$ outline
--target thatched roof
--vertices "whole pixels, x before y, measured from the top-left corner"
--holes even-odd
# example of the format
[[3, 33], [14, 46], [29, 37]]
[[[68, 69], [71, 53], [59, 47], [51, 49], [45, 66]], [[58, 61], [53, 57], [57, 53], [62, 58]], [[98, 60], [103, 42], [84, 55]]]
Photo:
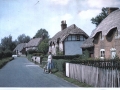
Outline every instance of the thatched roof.
[[26, 47], [26, 43], [20, 43], [20, 45], [19, 43], [13, 51], [17, 51], [15, 50], [21, 51]]
[[89, 38], [85, 40], [81, 46], [81, 48], [86, 48], [93, 47], [94, 46], [93, 42], [93, 38]]
[[96, 29], [92, 32], [91, 37], [94, 37], [98, 32], [102, 32], [102, 35], [105, 36], [106, 36], [111, 29], [116, 28], [118, 29], [118, 33], [120, 34], [120, 9], [119, 9], [117, 10], [116, 10], [112, 12], [99, 24]]
[[73, 34], [81, 34], [85, 36], [85, 37], [89, 37], [88, 36], [83, 30], [79, 28], [74, 24], [70, 26], [63, 30], [58, 32], [58, 33], [53, 36], [49, 42], [49, 43], [52, 42], [56, 43], [59, 38], [61, 43], [62, 40], [63, 42], [64, 40], [68, 35]]
[[32, 39], [28, 42], [26, 47], [37, 47], [42, 40], [42, 38], [35, 38], [33, 39]]

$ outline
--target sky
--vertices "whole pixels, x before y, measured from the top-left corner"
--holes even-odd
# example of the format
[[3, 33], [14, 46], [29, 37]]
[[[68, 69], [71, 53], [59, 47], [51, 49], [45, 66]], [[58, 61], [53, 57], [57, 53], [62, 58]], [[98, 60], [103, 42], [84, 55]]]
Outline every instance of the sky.
[[54, 36], [57, 32], [61, 30], [61, 22], [62, 20], [66, 20], [67, 26], [74, 24], [85, 32], [90, 36], [92, 31], [93, 30], [95, 29], [95, 25], [91, 23], [91, 18], [97, 16], [101, 11], [102, 7], [119, 7], [120, 9], [120, 0], [0, 0], [0, 40], [5, 37], [7, 37], [10, 35], [12, 36], [13, 40], [17, 39], [18, 36], [22, 34], [24, 34], [30, 36], [32, 39], [38, 30], [42, 28], [47, 30], [49, 34], [50, 38]]

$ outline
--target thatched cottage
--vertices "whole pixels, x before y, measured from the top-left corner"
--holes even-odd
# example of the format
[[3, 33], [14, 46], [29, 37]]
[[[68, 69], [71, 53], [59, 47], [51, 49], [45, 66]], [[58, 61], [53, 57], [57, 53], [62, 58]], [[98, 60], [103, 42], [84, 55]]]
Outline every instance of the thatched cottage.
[[49, 42], [49, 51], [52, 52], [53, 55], [57, 55], [55, 54], [60, 53], [66, 55], [71, 55], [82, 54], [82, 50], [80, 46], [81, 46], [84, 41], [88, 38], [88, 36], [83, 30], [79, 28], [74, 24], [68, 27], [67, 26], [66, 21], [62, 21], [61, 24], [61, 31], [58, 32], [58, 33], [53, 36]]
[[42, 40], [42, 38], [35, 38], [31, 39], [27, 44], [26, 47], [26, 51], [31, 50], [38, 50], [38, 46]]
[[94, 54], [95, 58], [103, 58], [101, 59], [108, 58], [116, 58], [114, 57], [119, 56], [120, 58], [120, 9], [118, 8], [110, 8], [109, 10], [109, 14], [97, 27], [92, 33], [91, 37], [95, 40], [93, 41], [94, 45]]
[[25, 51], [26, 43], [20, 43], [20, 45], [19, 43], [13, 51], [14, 52], [18, 55], [25, 54], [26, 49]]

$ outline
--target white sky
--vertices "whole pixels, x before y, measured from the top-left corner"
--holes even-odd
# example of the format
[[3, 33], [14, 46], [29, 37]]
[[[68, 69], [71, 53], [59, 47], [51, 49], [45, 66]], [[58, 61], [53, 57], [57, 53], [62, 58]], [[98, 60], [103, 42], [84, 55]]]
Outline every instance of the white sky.
[[22, 34], [28, 35], [32, 38], [36, 33], [39, 29], [43, 28], [47, 30], [49, 33], [50, 37], [53, 37], [57, 32], [61, 30], [61, 22], [62, 20], [66, 20], [67, 26], [69, 26], [73, 24], [75, 24], [80, 28], [85, 31], [89, 36], [94, 28], [95, 30], [95, 25], [91, 23], [91, 18], [96, 16], [97, 15], [101, 12], [102, 7], [119, 7], [120, 9], [120, 0], [0, 0], [0, 40], [6, 36], [12, 35], [14, 41], [18, 36]]

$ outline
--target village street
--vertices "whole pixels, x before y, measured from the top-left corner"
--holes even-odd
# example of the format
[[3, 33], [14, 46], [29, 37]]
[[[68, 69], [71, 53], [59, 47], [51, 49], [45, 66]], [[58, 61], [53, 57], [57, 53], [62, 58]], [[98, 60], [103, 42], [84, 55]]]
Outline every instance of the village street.
[[10, 62], [5, 65], [1, 70], [0, 68], [0, 87], [76, 87], [76, 85], [74, 85], [52, 74], [48, 74], [44, 73], [42, 68], [39, 67], [39, 65], [36, 65], [28, 60], [27, 58], [23, 57], [18, 57], [16, 58]]

